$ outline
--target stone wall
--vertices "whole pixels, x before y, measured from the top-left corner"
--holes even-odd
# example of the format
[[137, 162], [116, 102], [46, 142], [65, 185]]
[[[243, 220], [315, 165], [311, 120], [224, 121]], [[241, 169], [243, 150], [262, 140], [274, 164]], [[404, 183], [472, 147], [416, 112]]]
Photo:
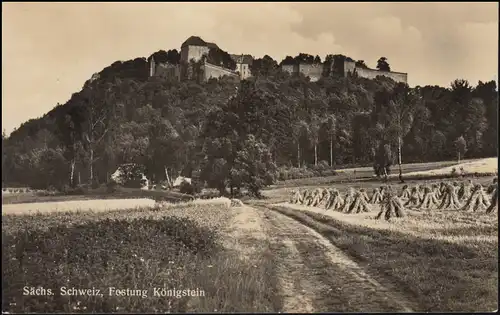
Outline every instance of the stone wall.
[[407, 73], [381, 71], [373, 69], [359, 68], [356, 67], [354, 62], [349, 62], [345, 61], [344, 64], [344, 71], [346, 76], [348, 72], [353, 73], [355, 69], [358, 76], [369, 79], [374, 79], [378, 76], [383, 76], [388, 77], [392, 79], [397, 82], [407, 83]]
[[344, 61], [344, 76], [346, 76], [348, 72], [349, 73], [353, 73], [356, 68], [355, 63], [356, 62]]
[[209, 50], [209, 48], [208, 47], [200, 46], [186, 46], [181, 49], [181, 62], [188, 62], [192, 59], [196, 60], [194, 61], [199, 61], [202, 57], [204, 54], [208, 54]]
[[323, 64], [300, 64], [298, 67], [298, 72], [299, 72], [305, 75], [303, 76], [309, 77], [311, 82], [313, 82], [317, 81], [321, 78], [323, 70]]
[[392, 79], [396, 82], [408, 83], [407, 82], [407, 74], [405, 73], [392, 72], [380, 71], [371, 69], [357, 68], [356, 71], [358, 74], [358, 76], [369, 79], [374, 79], [378, 76], [383, 76], [388, 77]]
[[180, 65], [176, 65], [165, 63], [161, 63], [163, 64], [159, 64], [156, 66], [155, 75], [164, 78], [168, 78], [175, 79], [179, 81], [181, 80], [181, 72]]
[[239, 75], [232, 71], [212, 64], [205, 62], [205, 64], [201, 67], [204, 71], [204, 78], [205, 80], [209, 80], [211, 78], [217, 78], [221, 77], [225, 75], [237, 78], [239, 79], [240, 77]]

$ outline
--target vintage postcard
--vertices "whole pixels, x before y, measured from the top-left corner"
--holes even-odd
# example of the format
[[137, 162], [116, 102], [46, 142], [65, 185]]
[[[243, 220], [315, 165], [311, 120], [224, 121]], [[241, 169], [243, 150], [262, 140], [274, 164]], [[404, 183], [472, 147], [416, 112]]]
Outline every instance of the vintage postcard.
[[457, 3], [227, 2], [86, 3], [2, 2], [2, 313], [197, 313], [442, 312], [490, 312], [498, 309], [498, 3], [461, 2]]

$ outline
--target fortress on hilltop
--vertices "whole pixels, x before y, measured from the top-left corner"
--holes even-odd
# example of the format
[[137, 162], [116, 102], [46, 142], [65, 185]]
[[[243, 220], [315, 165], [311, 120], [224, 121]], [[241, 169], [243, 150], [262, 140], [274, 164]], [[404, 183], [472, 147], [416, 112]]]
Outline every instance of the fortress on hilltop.
[[[202, 80], [206, 81], [212, 78], [218, 78], [224, 76], [232, 77], [241, 80], [246, 79], [252, 76], [250, 66], [254, 60], [253, 56], [246, 54], [227, 54], [214, 43], [206, 42], [198, 36], [191, 36], [181, 45], [180, 58], [180, 64], [162, 63], [156, 63], [153, 57], [149, 62], [149, 75], [174, 78], [180, 81], [198, 75]], [[350, 74], [369, 79], [374, 79], [378, 76], [383, 76], [388, 77], [397, 82], [407, 83], [407, 73], [388, 71], [382, 71], [365, 67], [358, 67], [355, 61], [345, 60], [342, 65], [327, 64], [320, 62], [309, 63], [301, 62], [293, 64], [284, 64], [280, 65], [282, 71], [292, 74], [296, 74], [301, 73], [313, 82], [319, 80], [323, 74], [326, 67], [342, 69], [342, 75], [346, 76]]]

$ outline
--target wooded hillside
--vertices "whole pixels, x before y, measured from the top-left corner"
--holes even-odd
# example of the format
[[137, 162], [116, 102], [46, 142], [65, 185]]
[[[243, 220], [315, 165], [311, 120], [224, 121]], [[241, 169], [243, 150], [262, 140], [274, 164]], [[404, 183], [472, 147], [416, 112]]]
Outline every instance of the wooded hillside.
[[[254, 61], [251, 71], [257, 76], [239, 83], [227, 77], [202, 83], [196, 80], [179, 82], [148, 76], [148, 63], [144, 57], [123, 63], [117, 62], [100, 72], [66, 103], [57, 106], [43, 117], [25, 122], [7, 138], [3, 135], [3, 184], [27, 185], [35, 188], [60, 187], [92, 182], [105, 183], [120, 163], [138, 163], [146, 166], [147, 176], [157, 183], [165, 178], [165, 167], [170, 173], [190, 176], [193, 170], [200, 170], [202, 180], [217, 188], [242, 186], [254, 190], [273, 180], [279, 167], [357, 164], [372, 164], [384, 151], [395, 164], [401, 146], [402, 163], [456, 159], [458, 147], [463, 152], [462, 136], [465, 143], [465, 158], [497, 156], [497, 110], [498, 94], [495, 81], [479, 82], [475, 87], [463, 80], [456, 80], [448, 87], [430, 86], [410, 88], [383, 77], [372, 80], [329, 73], [316, 83], [302, 76], [291, 76], [279, 70], [277, 62], [267, 56]], [[157, 53], [155, 59], [178, 60], [177, 53]]]

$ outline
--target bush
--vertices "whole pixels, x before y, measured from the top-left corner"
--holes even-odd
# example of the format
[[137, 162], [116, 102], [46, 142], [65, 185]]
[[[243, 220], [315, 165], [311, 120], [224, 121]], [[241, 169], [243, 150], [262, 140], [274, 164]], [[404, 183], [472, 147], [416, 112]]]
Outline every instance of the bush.
[[119, 186], [117, 182], [113, 180], [110, 180], [106, 185], [106, 190], [108, 193], [112, 193], [116, 192]]
[[204, 186], [204, 183], [200, 181], [196, 180], [197, 181], [192, 181], [192, 185], [195, 193], [199, 194], [200, 193], [201, 193]]
[[180, 192], [184, 194], [188, 194], [192, 195], [196, 192], [195, 191], [194, 185], [193, 185], [187, 181], [182, 181], [184, 182], [181, 182], [179, 189]]
[[337, 175], [336, 171], [328, 165], [327, 161], [321, 161], [318, 165], [311, 168], [303, 167], [299, 168], [295, 167], [285, 167], [283, 166], [278, 169], [276, 173], [276, 179], [281, 181], [299, 179], [315, 177], [329, 176], [333, 176]]
[[143, 182], [142, 178], [140, 179], [133, 179], [128, 181], [124, 183], [124, 187], [129, 188], [142, 188], [143, 186]]
[[67, 185], [65, 185], [62, 189], [62, 193], [66, 195], [83, 195], [88, 194], [88, 189], [87, 185], [78, 185], [74, 188], [70, 187]]

